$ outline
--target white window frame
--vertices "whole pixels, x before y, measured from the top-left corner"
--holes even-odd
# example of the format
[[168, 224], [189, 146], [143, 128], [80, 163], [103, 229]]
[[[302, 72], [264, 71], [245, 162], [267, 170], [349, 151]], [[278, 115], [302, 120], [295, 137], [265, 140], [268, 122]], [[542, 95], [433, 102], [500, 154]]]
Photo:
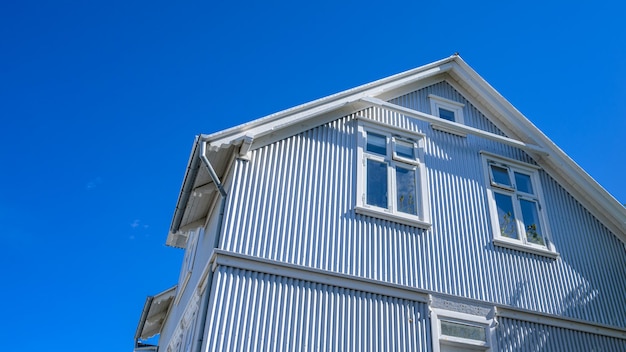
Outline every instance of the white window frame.
[[[387, 220], [411, 226], [428, 229], [431, 225], [430, 220], [430, 211], [428, 191], [427, 173], [424, 164], [424, 135], [416, 133], [411, 133], [393, 126], [360, 118], [358, 122], [357, 185], [357, 198], [355, 210], [357, 213]], [[366, 198], [367, 184], [367, 172], [366, 165], [368, 159], [387, 163], [387, 208], [367, 204]], [[404, 213], [397, 210], [397, 188], [395, 170], [398, 167], [415, 170], [417, 178], [416, 182], [417, 194], [417, 215]], [[366, 151], [367, 142], [367, 132], [373, 133], [385, 136], [387, 154], [384, 156]], [[397, 143], [413, 143], [415, 159], [411, 159], [400, 156], [395, 152]]]
[[[486, 183], [490, 218], [492, 228], [494, 245], [528, 252], [556, 259], [559, 255], [556, 251], [551, 240], [550, 230], [539, 174], [540, 167], [483, 151], [481, 152]], [[537, 203], [538, 207], [537, 211], [543, 238], [545, 245], [536, 244], [528, 241], [522, 218], [521, 199]], [[515, 223], [518, 239], [507, 237], [501, 234], [496, 201], [495, 197], [497, 193], [510, 196], [512, 200]], [[516, 172], [530, 176], [534, 193], [530, 194], [523, 192], [517, 188], [514, 173]], [[509, 186], [492, 181], [492, 164], [507, 169], [508, 174], [511, 185]]]
[[[435, 308], [430, 308], [431, 325], [431, 329], [433, 337], [433, 352], [441, 352], [441, 345], [448, 345], [469, 350], [484, 351], [492, 352], [498, 349], [495, 346], [495, 331], [496, 325], [493, 318], [490, 319], [484, 316], [475, 315]], [[441, 320], [480, 327], [485, 329], [485, 341], [476, 340], [467, 338], [443, 335], [441, 331]]]
[[448, 99], [431, 94], [428, 95], [430, 103], [431, 111], [431, 115], [439, 117], [439, 107], [452, 112], [453, 112], [455, 116], [454, 120], [452, 121], [460, 124], [464, 124], [464, 120], [463, 109], [465, 104]]

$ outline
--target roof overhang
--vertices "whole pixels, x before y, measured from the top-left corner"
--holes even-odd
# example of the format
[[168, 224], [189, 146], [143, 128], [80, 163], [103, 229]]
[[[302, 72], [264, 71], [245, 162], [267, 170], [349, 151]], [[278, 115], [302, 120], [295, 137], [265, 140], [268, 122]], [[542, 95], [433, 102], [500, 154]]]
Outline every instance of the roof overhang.
[[136, 332], [135, 337], [136, 345], [139, 340], [145, 340], [154, 336], [160, 332], [170, 307], [175, 297], [177, 285], [154, 296], [147, 297]]
[[233, 159], [245, 153], [318, 126], [374, 105], [367, 99], [389, 100], [442, 80], [452, 81], [484, 109], [488, 110], [496, 125], [507, 135], [531, 146], [535, 146], [544, 153], [535, 153], [531, 150], [526, 150], [541, 166], [626, 244], [626, 209], [501, 95], [456, 54], [445, 59], [298, 106], [237, 126], [211, 134], [196, 137], [179, 197], [167, 241], [168, 246], [185, 247], [187, 231], [203, 225], [213, 204], [219, 196], [215, 186], [200, 161], [200, 143], [208, 143], [207, 156], [222, 181]]

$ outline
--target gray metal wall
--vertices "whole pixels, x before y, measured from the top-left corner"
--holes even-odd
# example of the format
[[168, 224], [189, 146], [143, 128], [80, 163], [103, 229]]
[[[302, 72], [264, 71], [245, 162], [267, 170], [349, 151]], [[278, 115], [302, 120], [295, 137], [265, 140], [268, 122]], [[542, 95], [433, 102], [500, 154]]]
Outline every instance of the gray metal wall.
[[213, 293], [216, 298], [209, 307], [208, 327], [209, 335], [206, 351], [420, 351], [431, 350], [430, 326], [427, 306], [423, 303], [367, 293], [289, 278], [220, 266], [214, 277]]
[[[221, 247], [226, 250], [445, 293], [617, 326], [626, 327], [626, 251], [623, 244], [603, 226], [544, 171], [540, 175], [554, 244], [561, 255], [557, 260], [493, 246], [486, 194], [486, 188], [479, 151], [484, 150], [531, 163], [531, 159], [520, 150], [472, 136], [462, 137], [432, 130], [429, 124], [375, 108], [370, 108], [358, 114], [427, 135], [425, 163], [428, 173], [433, 228], [425, 230], [357, 214], [353, 210], [356, 203], [356, 120], [349, 116], [254, 151], [250, 161], [236, 161]], [[502, 133], [446, 82], [441, 82], [394, 100], [398, 104], [430, 113], [427, 97], [430, 93], [465, 103], [464, 113], [466, 124], [495, 133]]]
[[604, 352], [615, 351], [626, 351], [626, 340], [577, 331], [534, 323], [525, 322], [506, 318], [501, 318], [496, 333], [496, 340], [500, 351], [537, 351], [548, 352], [552, 351], [559, 352], [565, 351], [572, 352], [578, 351], [583, 352], [600, 351]]

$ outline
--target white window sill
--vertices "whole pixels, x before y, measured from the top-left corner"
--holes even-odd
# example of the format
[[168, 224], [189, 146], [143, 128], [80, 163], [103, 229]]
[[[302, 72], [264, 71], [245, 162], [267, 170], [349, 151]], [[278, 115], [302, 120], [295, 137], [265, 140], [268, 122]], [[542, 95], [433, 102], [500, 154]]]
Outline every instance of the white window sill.
[[364, 215], [382, 219], [406, 225], [424, 229], [430, 229], [432, 223], [411, 216], [407, 216], [399, 214], [395, 214], [385, 211], [380, 210], [373, 208], [361, 206], [356, 206], [355, 209], [356, 213]]
[[549, 250], [545, 248], [541, 248], [507, 240], [500, 238], [494, 238], [493, 241], [494, 245], [497, 246], [526, 252], [546, 257], [553, 259], [558, 259], [560, 255], [558, 252]]

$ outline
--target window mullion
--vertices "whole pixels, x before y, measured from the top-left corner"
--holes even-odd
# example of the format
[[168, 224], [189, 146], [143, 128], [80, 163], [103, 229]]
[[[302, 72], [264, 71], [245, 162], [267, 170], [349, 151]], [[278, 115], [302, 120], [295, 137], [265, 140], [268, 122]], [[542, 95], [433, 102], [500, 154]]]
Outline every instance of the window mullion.
[[512, 168], [507, 166], [508, 173], [511, 186], [516, 193], [517, 191], [517, 187], [515, 178], [514, 171]]
[[397, 207], [396, 202], [398, 201], [397, 196], [396, 171], [396, 167], [395, 162], [389, 161], [387, 171], [389, 174], [389, 181], [391, 184], [389, 188], [389, 210], [393, 213], [395, 213]]
[[527, 244], [527, 239], [526, 230], [524, 226], [521, 207], [520, 202], [520, 195], [516, 192], [512, 192], [513, 207], [516, 224], [521, 241], [525, 244]]

